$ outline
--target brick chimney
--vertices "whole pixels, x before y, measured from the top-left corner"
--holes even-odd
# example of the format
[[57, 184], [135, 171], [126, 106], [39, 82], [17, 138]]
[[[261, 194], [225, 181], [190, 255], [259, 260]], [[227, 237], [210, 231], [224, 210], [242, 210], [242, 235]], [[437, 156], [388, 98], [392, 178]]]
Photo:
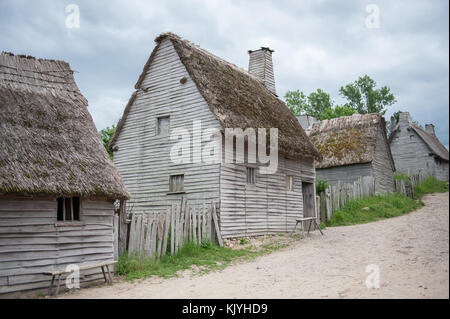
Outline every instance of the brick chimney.
[[435, 136], [435, 128], [433, 124], [426, 124], [425, 127], [426, 132], [434, 136]]
[[249, 66], [248, 71], [253, 75], [258, 77], [263, 80], [263, 82], [267, 89], [276, 95], [275, 84], [274, 73], [273, 69], [272, 56], [273, 51], [267, 47], [260, 47], [262, 48], [254, 51], [250, 50], [248, 51], [249, 55]]

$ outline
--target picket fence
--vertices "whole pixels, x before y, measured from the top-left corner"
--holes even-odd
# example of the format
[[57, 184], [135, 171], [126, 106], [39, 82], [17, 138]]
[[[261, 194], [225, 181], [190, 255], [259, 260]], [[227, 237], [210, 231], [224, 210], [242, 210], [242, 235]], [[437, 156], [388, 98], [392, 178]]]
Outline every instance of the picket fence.
[[335, 184], [329, 186], [325, 191], [318, 195], [318, 200], [317, 198], [318, 205], [317, 209], [320, 221], [324, 222], [331, 219], [332, 214], [342, 208], [350, 200], [363, 198], [369, 196], [375, 196], [375, 179], [371, 176], [364, 176], [359, 178], [352, 183], [344, 183], [339, 181]]
[[[361, 177], [352, 183], [343, 183], [339, 181], [338, 183], [331, 185], [323, 192], [317, 196], [317, 205], [318, 217], [322, 223], [331, 219], [332, 214], [342, 208], [350, 200], [355, 199], [359, 199], [370, 196], [375, 196], [375, 181], [373, 177], [369, 176]], [[427, 176], [428, 175], [420, 174], [409, 175], [405, 180], [398, 179], [394, 180], [395, 184], [395, 192], [404, 194], [412, 198], [414, 195], [414, 190], [415, 186], [422, 184]]]
[[405, 194], [409, 197], [414, 197], [414, 192], [415, 186], [422, 184], [428, 175], [422, 174], [415, 174], [413, 175], [409, 175], [407, 179], [396, 179], [395, 182], [395, 190], [400, 193]]
[[184, 196], [179, 203], [175, 203], [169, 206], [166, 211], [161, 212], [143, 213], [132, 213], [128, 245], [128, 254], [143, 256], [159, 259], [165, 255], [168, 250], [172, 256], [176, 254], [183, 246], [186, 242], [193, 242], [199, 245], [206, 241], [214, 242], [216, 238], [221, 247], [223, 244], [218, 224], [218, 219], [216, 211], [216, 206], [214, 202], [208, 203], [188, 202]]

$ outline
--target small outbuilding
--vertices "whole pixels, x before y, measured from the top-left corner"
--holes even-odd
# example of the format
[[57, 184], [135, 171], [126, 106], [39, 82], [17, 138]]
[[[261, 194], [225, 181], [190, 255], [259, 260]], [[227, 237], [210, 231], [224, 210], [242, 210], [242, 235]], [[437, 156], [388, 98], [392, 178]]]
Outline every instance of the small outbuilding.
[[435, 135], [435, 128], [433, 124], [426, 124], [425, 129], [412, 121], [409, 112], [400, 112], [398, 122], [391, 118], [391, 132], [389, 136], [390, 146], [398, 173], [410, 174], [419, 173], [434, 176], [437, 180], [449, 181], [449, 152]]
[[[44, 275], [43, 272], [64, 268], [70, 264], [82, 265], [112, 260], [114, 256], [113, 232], [114, 200], [130, 198], [117, 170], [109, 158], [87, 108], [87, 101], [80, 92], [76, 84], [69, 64], [63, 61], [48, 60], [1, 52], [0, 57], [0, 294], [49, 287], [51, 277]], [[82, 273], [81, 281], [100, 279], [101, 270]]]
[[387, 138], [385, 120], [378, 114], [356, 114], [328, 120], [324, 120], [314, 123], [308, 132], [312, 142], [323, 156], [323, 162], [316, 162], [316, 175], [318, 179], [326, 179], [331, 185], [339, 182], [350, 183], [361, 177], [370, 176], [374, 177], [375, 192], [380, 194], [394, 192], [394, 176], [395, 166]]

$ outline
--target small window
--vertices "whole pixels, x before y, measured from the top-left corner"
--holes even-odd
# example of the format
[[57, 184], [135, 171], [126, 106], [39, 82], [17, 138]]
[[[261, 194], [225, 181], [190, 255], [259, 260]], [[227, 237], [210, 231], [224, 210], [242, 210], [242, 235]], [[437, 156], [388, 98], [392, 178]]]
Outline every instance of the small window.
[[286, 188], [288, 191], [292, 191], [293, 189], [293, 176], [289, 175], [287, 175], [286, 178]]
[[255, 168], [249, 167], [246, 168], [247, 180], [247, 184], [255, 184]]
[[80, 198], [78, 197], [68, 198], [64, 198], [60, 197], [62, 198], [57, 198], [57, 220], [60, 221], [69, 221], [80, 220]]
[[181, 175], [172, 175], [170, 176], [170, 180], [169, 191], [172, 192], [183, 192], [184, 190], [184, 174], [179, 174]]
[[165, 116], [163, 117], [158, 117], [157, 120], [157, 135], [168, 135], [169, 133], [170, 122], [170, 118], [169, 116]]

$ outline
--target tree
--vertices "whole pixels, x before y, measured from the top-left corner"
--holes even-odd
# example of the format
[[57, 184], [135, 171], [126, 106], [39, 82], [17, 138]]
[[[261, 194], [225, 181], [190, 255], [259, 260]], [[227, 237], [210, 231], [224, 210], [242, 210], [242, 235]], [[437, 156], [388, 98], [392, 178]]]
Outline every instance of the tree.
[[310, 115], [315, 117], [319, 120], [329, 119], [353, 114], [357, 111], [349, 107], [337, 105], [333, 106], [334, 103], [329, 94], [318, 88], [315, 92], [312, 92], [307, 96], [302, 92], [298, 90], [294, 91], [288, 91], [285, 96], [286, 104], [289, 109], [297, 116], [302, 115]]
[[304, 93], [298, 90], [294, 91], [289, 91], [285, 94], [285, 98], [287, 107], [291, 110], [293, 114], [297, 116], [306, 114], [308, 106], [307, 105], [307, 98]]
[[360, 114], [373, 113], [379, 113], [380, 115], [384, 115], [386, 111], [386, 107], [391, 105], [397, 102], [394, 95], [390, 92], [390, 88], [384, 86], [378, 89], [374, 89], [377, 85], [375, 81], [367, 75], [364, 76], [359, 78], [354, 83], [348, 84], [340, 88], [340, 95], [347, 99], [349, 101], [344, 106], [354, 109]]
[[113, 125], [110, 127], [108, 126], [100, 131], [99, 133], [101, 137], [105, 148], [109, 155], [111, 160], [113, 160], [113, 153], [109, 148], [108, 146], [111, 139], [116, 129], [115, 125]]

